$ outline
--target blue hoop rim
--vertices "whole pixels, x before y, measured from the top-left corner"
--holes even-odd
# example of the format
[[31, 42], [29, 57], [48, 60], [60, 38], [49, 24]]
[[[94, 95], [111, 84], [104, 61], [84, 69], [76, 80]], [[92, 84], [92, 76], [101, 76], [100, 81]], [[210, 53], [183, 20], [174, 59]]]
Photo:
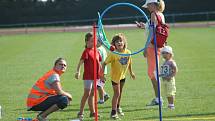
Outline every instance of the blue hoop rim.
[[[104, 10], [100, 16], [100, 14], [98, 11], [98, 35], [96, 35], [100, 38], [99, 39], [108, 50], [110, 50], [110, 44], [107, 38], [103, 27], [102, 20], [103, 16], [111, 9], [114, 7], [119, 6], [128, 6], [134, 8], [143, 14], [147, 22], [149, 22], [149, 20], [144, 11], [142, 10], [137, 6], [133, 4], [129, 3], [117, 3], [113, 4]], [[129, 56], [137, 54], [143, 51], [147, 48], [149, 43], [150, 43], [152, 34], [152, 31], [149, 27], [149, 35], [146, 42], [144, 47], [141, 49], [132, 53], [128, 54], [124, 54], [114, 51], [110, 51], [113, 52], [115, 54], [117, 54], [123, 56]], [[103, 39], [105, 38], [105, 43]]]

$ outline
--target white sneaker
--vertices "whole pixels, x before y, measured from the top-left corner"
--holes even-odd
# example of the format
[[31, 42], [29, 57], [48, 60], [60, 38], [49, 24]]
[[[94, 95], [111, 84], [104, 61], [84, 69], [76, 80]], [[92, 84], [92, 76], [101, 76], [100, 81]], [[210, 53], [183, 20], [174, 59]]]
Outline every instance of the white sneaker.
[[117, 114], [113, 114], [112, 116], [112, 113], [110, 117], [115, 120], [119, 119], [119, 116]]
[[168, 107], [170, 110], [174, 110], [175, 108], [174, 104], [170, 105], [172, 104], [169, 104]]
[[83, 121], [84, 117], [84, 115], [79, 112], [78, 111], [77, 118], [79, 118], [80, 121]]
[[120, 107], [118, 108], [117, 109], [117, 113], [122, 116], [124, 116], [124, 114], [121, 107]]
[[98, 104], [104, 104], [104, 100], [100, 100], [99, 99]]

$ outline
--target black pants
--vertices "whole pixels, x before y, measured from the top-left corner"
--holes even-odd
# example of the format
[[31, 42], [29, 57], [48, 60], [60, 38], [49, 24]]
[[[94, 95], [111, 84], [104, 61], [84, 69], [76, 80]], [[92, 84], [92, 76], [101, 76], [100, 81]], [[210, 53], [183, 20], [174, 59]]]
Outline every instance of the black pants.
[[63, 109], [67, 107], [69, 103], [69, 101], [68, 97], [61, 95], [57, 95], [55, 96], [51, 96], [49, 97], [45, 100], [39, 104], [34, 106], [30, 109], [28, 110], [31, 111], [44, 111], [51, 107], [52, 106], [56, 104], [60, 109]]

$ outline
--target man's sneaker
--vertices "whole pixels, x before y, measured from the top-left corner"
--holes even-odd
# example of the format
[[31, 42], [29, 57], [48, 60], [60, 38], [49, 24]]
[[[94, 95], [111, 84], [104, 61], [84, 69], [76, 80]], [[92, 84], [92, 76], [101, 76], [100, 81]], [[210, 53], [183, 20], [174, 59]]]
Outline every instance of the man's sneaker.
[[115, 119], [115, 120], [120, 118], [119, 117], [117, 114], [118, 113], [114, 114], [111, 114], [110, 118]]
[[77, 118], [79, 118], [80, 121], [82, 121], [84, 119], [84, 115], [79, 112], [78, 111]]
[[[160, 102], [156, 101], [155, 97], [151, 102], [152, 103], [150, 103], [145, 106], [156, 106], [160, 104], [158, 103]], [[163, 105], [163, 101], [161, 97], [161, 105]]]
[[121, 107], [120, 107], [118, 108], [117, 109], [117, 113], [122, 116], [124, 116], [124, 114]]
[[105, 94], [104, 97], [104, 102], [105, 102], [111, 97], [107, 94]]
[[37, 120], [40, 121], [47, 121], [46, 118], [44, 118], [39, 115], [37, 115]]
[[[95, 111], [94, 113], [90, 113], [90, 117], [95, 117], [96, 115]], [[100, 117], [99, 113], [98, 116], [99, 117]]]
[[99, 100], [98, 103], [99, 104], [104, 104], [104, 101], [103, 100]]

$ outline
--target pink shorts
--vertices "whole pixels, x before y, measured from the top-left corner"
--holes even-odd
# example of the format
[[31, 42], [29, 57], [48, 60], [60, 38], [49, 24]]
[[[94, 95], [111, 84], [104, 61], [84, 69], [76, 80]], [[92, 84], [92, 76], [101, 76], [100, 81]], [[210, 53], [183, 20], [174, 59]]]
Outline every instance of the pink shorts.
[[[155, 76], [154, 72], [156, 71], [156, 61], [154, 48], [150, 47], [148, 47], [147, 50], [146, 58], [147, 58], [148, 71], [148, 75], [151, 80], [155, 80], [156, 79]], [[159, 65], [160, 53], [160, 48], [158, 48], [157, 57], [158, 55], [158, 63]]]

